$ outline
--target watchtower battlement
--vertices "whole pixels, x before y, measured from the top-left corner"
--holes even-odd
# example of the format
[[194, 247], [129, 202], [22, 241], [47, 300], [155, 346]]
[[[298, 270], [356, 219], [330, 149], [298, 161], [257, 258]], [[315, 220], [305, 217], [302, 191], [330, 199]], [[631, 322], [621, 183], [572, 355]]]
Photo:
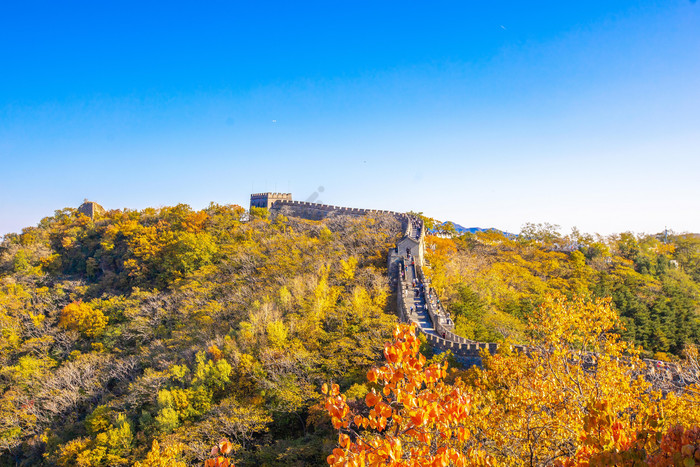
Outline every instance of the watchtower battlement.
[[292, 201], [292, 193], [285, 193], [267, 192], [263, 193], [251, 194], [250, 203], [250, 208], [254, 207], [270, 209], [276, 201]]

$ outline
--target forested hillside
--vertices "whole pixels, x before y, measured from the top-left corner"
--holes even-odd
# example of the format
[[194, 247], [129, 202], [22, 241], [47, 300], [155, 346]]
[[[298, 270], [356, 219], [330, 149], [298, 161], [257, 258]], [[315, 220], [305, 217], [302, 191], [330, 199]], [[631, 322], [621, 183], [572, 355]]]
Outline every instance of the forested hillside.
[[506, 236], [496, 231], [471, 233], [451, 238], [429, 237], [426, 241], [426, 257], [431, 266], [427, 269], [440, 296], [453, 316], [458, 334], [471, 339], [489, 342], [502, 341], [509, 337], [517, 341], [526, 341], [525, 330], [528, 319], [547, 293], [558, 292], [569, 296], [612, 297], [612, 308], [621, 316], [620, 334], [627, 340], [641, 346], [647, 356], [665, 359], [680, 355], [687, 343], [700, 344], [700, 238], [693, 234], [660, 236], [625, 233], [606, 238], [573, 232], [570, 236], [562, 236], [550, 225], [527, 225], [518, 237]]
[[129, 465], [144, 458], [155, 440], [188, 463], [201, 464], [220, 437], [230, 438], [238, 465], [318, 465], [325, 461], [330, 426], [319, 405], [321, 384], [332, 379], [347, 388], [363, 383], [366, 370], [381, 357], [383, 346], [397, 322], [388, 311], [390, 293], [386, 271], [386, 253], [401, 231], [394, 217], [332, 218], [320, 223], [280, 217], [270, 221], [265, 210], [254, 209], [250, 221], [242, 207], [213, 205], [199, 212], [184, 205], [139, 211], [109, 211], [93, 219], [66, 208], [19, 234], [6, 235], [0, 253], [0, 465], [33, 465], [88, 466]]
[[[657, 426], [660, 440], [672, 426], [696, 427], [700, 416], [696, 387], [676, 390], [682, 399], [666, 396], [638, 377], [642, 367], [629, 343], [640, 345], [647, 356], [674, 360], [691, 348], [684, 364], [697, 383], [697, 344], [700, 340], [700, 239], [692, 235], [595, 237], [574, 232], [565, 238], [547, 225], [527, 225], [517, 238], [492, 231], [444, 238], [426, 237], [427, 275], [456, 322], [456, 333], [486, 343], [507, 340], [530, 344], [532, 356], [502, 353], [484, 359], [484, 370], [446, 372], [440, 356], [429, 362], [417, 355], [419, 341], [405, 329], [396, 331], [394, 347], [388, 344], [396, 325], [386, 266], [388, 253], [403, 231], [394, 216], [332, 217], [320, 222], [279, 216], [271, 219], [265, 209], [212, 205], [198, 212], [184, 205], [167, 208], [100, 212], [94, 219], [67, 208], [20, 233], [5, 236], [0, 253], [0, 465], [116, 466], [201, 465], [222, 437], [233, 443], [221, 445], [237, 465], [318, 465], [342, 463], [350, 451], [371, 449], [348, 438], [339, 419], [358, 425], [348, 434], [373, 437], [408, 424], [404, 435], [419, 465], [442, 455], [430, 436], [445, 438], [455, 459], [465, 454], [472, 464], [547, 465], [567, 459], [585, 459], [608, 448], [576, 441], [597, 422], [617, 431], [608, 421], [623, 416], [628, 438]], [[367, 455], [392, 456], [397, 446], [392, 439]], [[397, 373], [384, 381], [383, 357]], [[589, 351], [602, 356], [592, 372]], [[441, 413], [454, 418], [455, 427], [446, 428]], [[462, 402], [455, 407], [448, 399], [459, 392]], [[633, 449], [616, 439], [616, 452]], [[320, 391], [323, 383], [336, 383], [324, 396]], [[434, 432], [415, 431], [434, 422]], [[641, 414], [651, 406], [655, 412], [644, 419]]]

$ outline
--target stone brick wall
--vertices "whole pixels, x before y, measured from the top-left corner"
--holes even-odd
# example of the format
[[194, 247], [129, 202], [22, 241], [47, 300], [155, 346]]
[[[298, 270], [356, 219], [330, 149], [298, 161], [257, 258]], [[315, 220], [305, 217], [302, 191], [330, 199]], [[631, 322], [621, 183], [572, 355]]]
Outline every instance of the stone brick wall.
[[[433, 292], [434, 300], [426, 297], [427, 310], [437, 335], [427, 332], [421, 328], [416, 315], [411, 315], [406, 282], [399, 275], [399, 264], [402, 260], [404, 252], [391, 249], [388, 255], [387, 262], [390, 281], [397, 295], [397, 313], [401, 322], [408, 323], [414, 322], [418, 331], [424, 334], [428, 343], [437, 352], [451, 351], [457, 360], [465, 366], [481, 365], [481, 351], [487, 351], [492, 354], [496, 353], [501, 344], [475, 342], [454, 334], [454, 325], [450, 317]], [[381, 210], [351, 208], [297, 201], [292, 201], [290, 194], [288, 199], [280, 199], [271, 204], [270, 212], [313, 220], [318, 220], [337, 215], [348, 215], [361, 216], [377, 213], [394, 215], [401, 221], [404, 232], [404, 239], [411, 238], [419, 241], [419, 247], [413, 250], [417, 260], [416, 269], [418, 277], [425, 285], [425, 290], [431, 290], [429, 281], [423, 272], [425, 228], [421, 219], [404, 213]], [[683, 384], [682, 372], [678, 366], [645, 358], [646, 370], [641, 370], [648, 379], [660, 379], [671, 384]], [[514, 352], [529, 353], [533, 350], [527, 346], [515, 345], [509, 347]], [[397, 246], [402, 245], [400, 240]]]
[[80, 206], [76, 209], [81, 213], [93, 219], [95, 218], [95, 216], [103, 214], [105, 212], [104, 208], [97, 203], [85, 200], [85, 202]]
[[292, 201], [292, 193], [284, 193], [268, 192], [266, 193], [257, 193], [251, 195], [250, 203], [250, 207], [254, 207], [270, 209], [276, 202], [281, 201]]
[[[409, 294], [406, 281], [401, 278], [397, 267], [389, 271], [396, 276], [391, 280], [397, 284], [397, 310], [400, 321], [407, 323], [414, 323], [419, 331], [425, 335], [427, 341], [434, 350], [440, 352], [451, 351], [457, 360], [464, 366], [481, 365], [481, 352], [485, 350], [493, 354], [499, 349], [499, 343], [482, 343], [469, 340], [452, 333], [453, 325], [444, 311], [436, 306], [436, 302], [426, 301], [429, 316], [438, 335], [425, 332], [421, 327], [415, 314], [411, 316]], [[430, 289], [429, 284], [423, 274], [422, 269], [417, 263], [416, 267], [419, 279], [426, 282], [426, 290]], [[527, 352], [527, 346], [509, 346], [512, 350], [520, 352]], [[405, 230], [405, 235], [415, 234], [409, 226]], [[393, 249], [389, 256], [401, 256], [401, 251], [397, 255]], [[423, 243], [423, 235], [420, 235], [421, 243]], [[444, 333], [445, 337], [441, 337]]]
[[331, 216], [340, 215], [363, 216], [370, 214], [382, 214], [401, 215], [392, 211], [355, 208], [351, 208], [329, 205], [298, 201], [284, 200], [278, 200], [271, 205], [270, 210], [273, 213], [279, 213], [288, 216], [298, 217], [310, 220], [321, 220]]

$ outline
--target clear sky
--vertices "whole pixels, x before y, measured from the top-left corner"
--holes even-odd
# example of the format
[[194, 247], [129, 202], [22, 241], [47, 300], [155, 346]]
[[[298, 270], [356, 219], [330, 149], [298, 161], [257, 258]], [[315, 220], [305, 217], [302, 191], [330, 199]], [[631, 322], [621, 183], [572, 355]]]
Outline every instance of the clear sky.
[[604, 234], [629, 230], [652, 233], [665, 229], [700, 232], [700, 4], [689, 0], [551, 2], [459, 1], [177, 2], [39, 2], [27, 0], [0, 3], [0, 234], [19, 230], [66, 206], [78, 207], [86, 197], [108, 208], [139, 208], [186, 203], [199, 209], [211, 202], [247, 205], [250, 192], [289, 191], [303, 201], [323, 186], [320, 201], [346, 206], [418, 211], [467, 226], [495, 227], [517, 232], [525, 222], [549, 222]]

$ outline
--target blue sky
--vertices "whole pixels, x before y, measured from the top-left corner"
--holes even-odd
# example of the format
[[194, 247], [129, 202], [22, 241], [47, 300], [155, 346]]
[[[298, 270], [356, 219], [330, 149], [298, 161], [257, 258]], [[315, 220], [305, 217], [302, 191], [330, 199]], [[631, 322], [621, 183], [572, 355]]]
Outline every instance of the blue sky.
[[186, 203], [198, 209], [211, 202], [247, 204], [250, 192], [291, 191], [296, 199], [306, 199], [322, 186], [321, 200], [330, 204], [416, 211], [469, 226], [496, 227], [517, 232], [525, 222], [550, 222], [591, 232], [700, 231], [700, 4], [690, 1], [486, 2], [465, 0], [424, 2], [167, 2], [3, 2], [0, 11], [0, 235], [34, 224], [57, 209], [79, 205], [86, 197], [108, 208], [138, 208]]

